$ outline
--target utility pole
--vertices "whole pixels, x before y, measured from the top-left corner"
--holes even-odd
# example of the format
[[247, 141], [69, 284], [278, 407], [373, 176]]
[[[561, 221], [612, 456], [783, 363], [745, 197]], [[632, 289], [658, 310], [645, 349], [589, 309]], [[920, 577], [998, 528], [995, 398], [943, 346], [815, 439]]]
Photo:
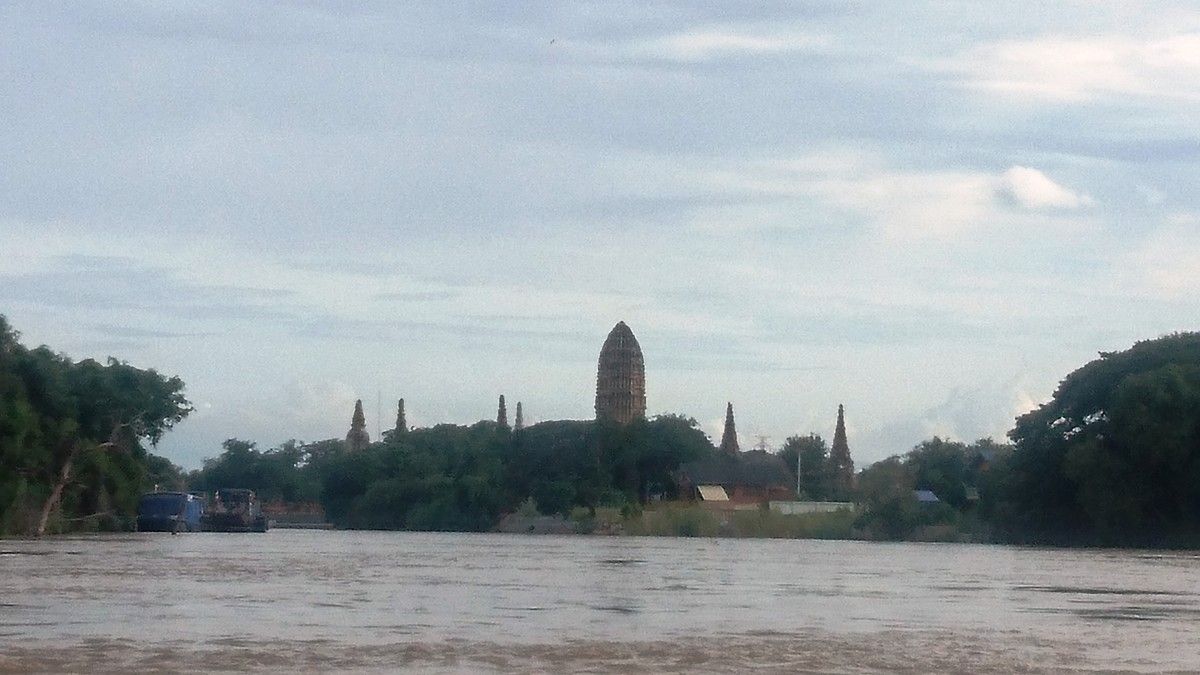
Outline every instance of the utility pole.
[[797, 478], [796, 488], [797, 501], [801, 500], [802, 490], [802, 481], [801, 477], [802, 465], [802, 452], [797, 452], [796, 470]]

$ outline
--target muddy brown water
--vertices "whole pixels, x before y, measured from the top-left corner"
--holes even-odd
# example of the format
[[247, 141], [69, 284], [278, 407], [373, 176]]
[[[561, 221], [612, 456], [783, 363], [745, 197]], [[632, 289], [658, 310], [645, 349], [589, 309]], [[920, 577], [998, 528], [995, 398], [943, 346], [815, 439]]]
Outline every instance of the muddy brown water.
[[0, 670], [23, 672], [318, 670], [356, 671], [725, 672], [754, 669], [776, 672], [1200, 671], [1200, 557], [1199, 553], [1015, 548], [993, 546], [772, 540], [624, 538], [277, 530], [264, 534], [134, 534], [0, 541]]

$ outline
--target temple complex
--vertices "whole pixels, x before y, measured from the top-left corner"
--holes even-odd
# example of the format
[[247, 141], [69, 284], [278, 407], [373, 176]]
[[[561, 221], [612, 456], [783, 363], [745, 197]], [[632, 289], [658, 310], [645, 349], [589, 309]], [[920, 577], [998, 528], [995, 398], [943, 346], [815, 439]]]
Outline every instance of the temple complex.
[[361, 400], [356, 400], [355, 407], [350, 428], [345, 439], [346, 452], [355, 452], [366, 449], [370, 443], [369, 433], [366, 431], [365, 418]]
[[646, 408], [645, 377], [643, 355], [637, 340], [627, 325], [621, 320], [609, 333], [601, 349], [598, 364], [595, 409], [597, 420], [609, 420], [621, 425], [626, 425], [637, 419], [644, 419]]

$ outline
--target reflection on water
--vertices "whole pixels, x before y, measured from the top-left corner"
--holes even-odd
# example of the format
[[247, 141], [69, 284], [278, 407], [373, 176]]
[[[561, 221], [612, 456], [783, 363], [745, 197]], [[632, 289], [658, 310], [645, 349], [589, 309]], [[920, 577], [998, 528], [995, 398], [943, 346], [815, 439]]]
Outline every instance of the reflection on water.
[[279, 531], [263, 534], [123, 535], [0, 542], [0, 670], [305, 669], [546, 670], [795, 670], [988, 671], [1095, 668], [1150, 670], [1200, 670], [1200, 557], [1193, 553], [1041, 550], [984, 546], [768, 540], [548, 537], [450, 534]]

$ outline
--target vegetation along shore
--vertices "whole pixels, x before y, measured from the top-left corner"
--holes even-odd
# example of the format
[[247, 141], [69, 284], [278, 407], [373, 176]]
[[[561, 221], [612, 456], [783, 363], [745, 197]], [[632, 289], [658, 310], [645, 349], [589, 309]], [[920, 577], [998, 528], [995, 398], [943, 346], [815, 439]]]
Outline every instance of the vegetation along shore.
[[722, 453], [686, 414], [625, 420], [549, 421], [509, 426], [505, 415], [468, 426], [445, 424], [409, 429], [401, 404], [395, 428], [349, 452], [353, 438], [286, 443], [264, 450], [251, 441], [232, 438], [198, 470], [186, 472], [151, 451], [155, 442], [192, 412], [182, 380], [112, 359], [75, 361], [44, 346], [31, 349], [0, 316], [0, 534], [18, 536], [131, 528], [138, 495], [155, 488], [204, 492], [224, 487], [251, 487], [267, 503], [319, 509], [338, 528], [473, 531], [562, 531], [618, 534], [944, 540], [1041, 544], [1185, 547], [1200, 544], [1200, 333], [1179, 333], [1140, 342], [1123, 351], [1106, 353], [1065, 376], [1050, 401], [1016, 419], [1007, 444], [985, 439], [969, 444], [937, 437], [858, 471], [848, 485], [838, 479], [829, 447], [819, 435], [797, 434], [780, 451], [801, 500], [846, 504], [823, 512], [788, 514], [769, 506], [727, 508], [694, 498], [679, 472]]

